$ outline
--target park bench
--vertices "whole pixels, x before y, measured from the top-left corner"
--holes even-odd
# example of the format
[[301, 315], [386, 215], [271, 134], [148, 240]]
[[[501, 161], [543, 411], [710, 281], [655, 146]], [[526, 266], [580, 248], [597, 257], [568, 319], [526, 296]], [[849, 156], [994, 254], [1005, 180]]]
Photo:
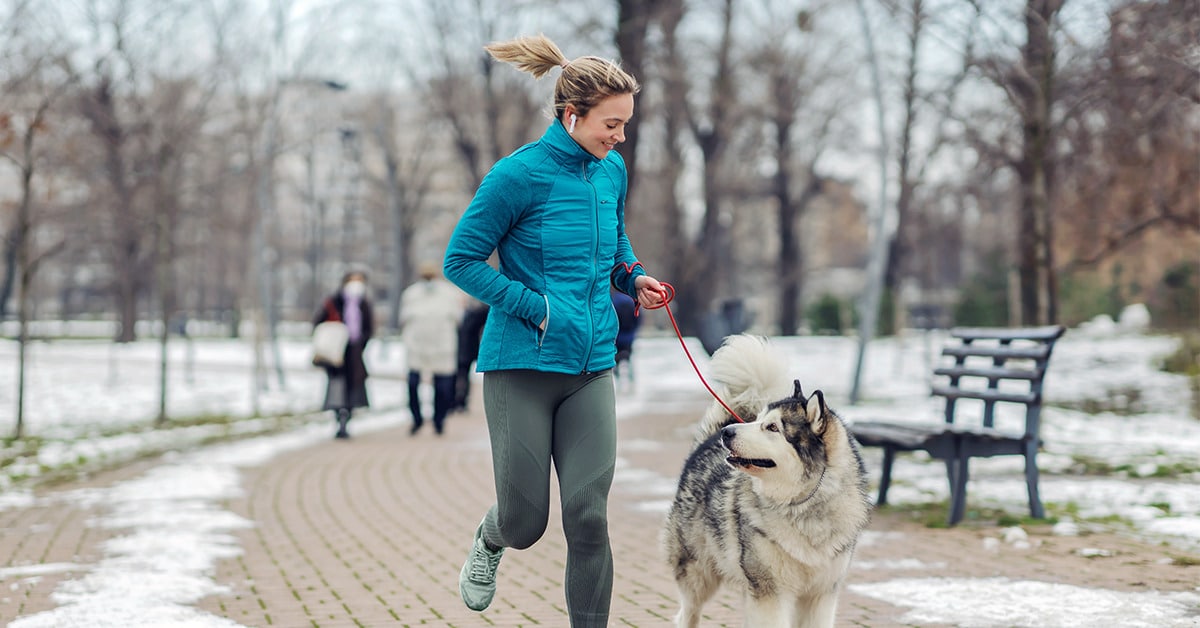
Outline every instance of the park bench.
[[[945, 462], [950, 486], [951, 501], [948, 523], [955, 526], [965, 514], [969, 458], [1008, 455], [1023, 455], [1031, 516], [1041, 519], [1044, 514], [1038, 491], [1038, 470], [1036, 456], [1040, 443], [1038, 435], [1043, 398], [1043, 381], [1054, 344], [1064, 332], [1062, 325], [1023, 328], [953, 328], [941, 353], [943, 365], [935, 368], [931, 395], [944, 398], [944, 421], [919, 424], [910, 421], [880, 420], [855, 421], [850, 427], [861, 446], [884, 449], [877, 505], [885, 505], [896, 453], [919, 450]], [[995, 428], [997, 404], [1022, 404], [1025, 410], [1023, 431]], [[963, 406], [981, 409], [981, 413], [964, 412]]]

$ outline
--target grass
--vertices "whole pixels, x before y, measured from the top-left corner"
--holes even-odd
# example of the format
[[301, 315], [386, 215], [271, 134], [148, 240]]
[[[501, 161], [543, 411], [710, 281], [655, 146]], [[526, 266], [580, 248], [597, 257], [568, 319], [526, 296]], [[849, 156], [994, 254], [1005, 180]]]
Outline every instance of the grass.
[[[1080, 516], [1081, 508], [1076, 502], [1063, 503], [1047, 502], [1043, 504], [1047, 516], [1042, 519], [1033, 518], [1026, 509], [1018, 514], [1002, 508], [972, 506], [969, 501], [964, 516], [958, 525], [979, 528], [993, 527], [1004, 528], [1018, 526], [1023, 527], [1052, 526], [1063, 520], [1070, 520], [1080, 523], [1122, 528], [1134, 528], [1132, 520], [1113, 514], [1101, 516], [1086, 517]], [[940, 529], [948, 528], [949, 500], [942, 502], [891, 504], [880, 507], [879, 511], [895, 513], [929, 528]], [[1154, 502], [1147, 505], [1161, 510], [1169, 515], [1172, 509], [1170, 503]]]
[[[959, 526], [988, 527], [1000, 527], [1052, 525], [1058, 522], [1057, 517], [1049, 516], [1044, 519], [1035, 519], [1027, 514], [1017, 515], [999, 508], [983, 507], [972, 507], [969, 503]], [[897, 513], [928, 528], [948, 528], [949, 501], [944, 502], [930, 502], [915, 504], [886, 505], [880, 508], [882, 511]]]
[[[1153, 470], [1147, 473], [1143, 467], [1145, 463], [1125, 463], [1115, 464], [1099, 458], [1078, 454], [1071, 455], [1072, 464], [1069, 468], [1070, 472], [1077, 475], [1105, 477], [1105, 476], [1165, 479], [1183, 479], [1200, 472], [1200, 464], [1184, 461], [1158, 462], [1150, 459], [1145, 462], [1154, 465]], [[1165, 456], [1164, 452], [1158, 452], [1156, 456]]]
[[1135, 416], [1146, 412], [1142, 390], [1133, 384], [1125, 386], [1105, 389], [1106, 396], [1102, 398], [1095, 398], [1091, 397], [1072, 401], [1063, 401], [1047, 402], [1047, 406], [1080, 412], [1091, 415], [1105, 413], [1121, 416]]
[[1165, 358], [1161, 366], [1164, 371], [1189, 375], [1193, 377], [1200, 377], [1200, 332], [1180, 334], [1181, 343], [1175, 352]]
[[1171, 555], [1172, 563], [1173, 565], [1187, 567], [1200, 566], [1200, 557], [1184, 555]]
[[1179, 348], [1173, 353], [1164, 359], [1161, 367], [1164, 371], [1183, 374], [1189, 376], [1191, 392], [1191, 413], [1192, 417], [1200, 420], [1200, 331], [1180, 334], [1181, 342]]

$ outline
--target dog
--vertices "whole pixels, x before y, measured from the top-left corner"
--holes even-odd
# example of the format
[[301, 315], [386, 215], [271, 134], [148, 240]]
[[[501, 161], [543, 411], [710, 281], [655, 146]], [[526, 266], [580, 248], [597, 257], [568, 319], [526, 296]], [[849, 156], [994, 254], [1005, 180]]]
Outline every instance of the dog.
[[828, 407], [820, 389], [805, 398], [799, 381], [788, 378], [786, 360], [765, 339], [748, 335], [729, 336], [712, 357], [710, 373], [724, 388], [723, 401], [746, 422], [740, 423], [716, 399], [704, 415], [695, 446], [684, 466], [662, 535], [662, 546], [680, 591], [681, 606], [675, 622], [679, 628], [698, 626], [702, 607], [722, 584], [743, 591], [745, 627], [834, 627], [837, 603], [859, 535], [869, 522], [872, 509], [864, 465], [855, 440], [842, 420]]

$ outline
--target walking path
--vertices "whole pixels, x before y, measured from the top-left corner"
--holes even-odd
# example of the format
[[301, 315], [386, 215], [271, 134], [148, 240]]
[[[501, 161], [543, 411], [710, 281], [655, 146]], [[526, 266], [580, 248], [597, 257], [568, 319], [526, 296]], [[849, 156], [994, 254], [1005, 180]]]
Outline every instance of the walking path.
[[[544, 538], [530, 550], [508, 552], [500, 565], [498, 597], [485, 613], [469, 612], [459, 600], [456, 579], [475, 527], [494, 495], [485, 421], [479, 411], [451, 417], [444, 437], [427, 430], [410, 438], [406, 424], [276, 455], [263, 465], [242, 470], [243, 494], [224, 506], [255, 524], [235, 533], [243, 553], [220, 562], [215, 580], [231, 592], [202, 598], [196, 605], [205, 612], [248, 626], [317, 627], [364, 626], [567, 626], [562, 589], [565, 549], [556, 509]], [[853, 585], [916, 577], [1005, 578], [1051, 582], [1129, 592], [1195, 592], [1200, 567], [1165, 564], [1180, 552], [1112, 533], [1077, 536], [1051, 536], [1049, 526], [1028, 527], [1030, 548], [1003, 540], [1001, 528], [964, 525], [953, 529], [929, 529], [900, 511], [877, 512], [857, 552], [848, 590], [841, 599], [837, 626], [945, 626], [905, 617], [911, 609], [854, 592]], [[695, 412], [622, 419], [619, 424], [619, 465], [609, 510], [616, 577], [612, 611], [612, 626], [666, 627], [677, 609], [675, 586], [658, 550], [657, 539], [670, 492], [690, 444]], [[57, 606], [51, 594], [66, 575], [50, 566], [96, 562], [105, 542], [120, 536], [122, 530], [88, 526], [89, 509], [46, 499], [27, 507], [0, 510], [0, 566], [30, 565], [28, 578], [0, 582], [0, 624]], [[706, 607], [705, 626], [741, 626], [738, 598], [726, 591]], [[148, 461], [71, 485], [71, 489], [107, 485], [138, 475], [155, 463]], [[1102, 548], [1112, 555], [1088, 558], [1086, 548]]]

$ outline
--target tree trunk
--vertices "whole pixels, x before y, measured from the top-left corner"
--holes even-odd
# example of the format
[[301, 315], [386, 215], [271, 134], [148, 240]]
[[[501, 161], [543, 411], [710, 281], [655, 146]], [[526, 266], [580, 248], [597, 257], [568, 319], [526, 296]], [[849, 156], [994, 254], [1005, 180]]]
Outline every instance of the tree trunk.
[[25, 139], [25, 162], [22, 167], [21, 199], [18, 207], [13, 244], [15, 265], [19, 268], [19, 287], [16, 306], [18, 322], [17, 398], [16, 411], [16, 419], [13, 439], [21, 439], [23, 434], [26, 363], [26, 349], [28, 341], [27, 323], [28, 325], [29, 290], [32, 283], [31, 270], [31, 259], [28, 236], [31, 229], [32, 178], [34, 169], [32, 159], [32, 138], [35, 126], [30, 126]]
[[[652, 14], [658, 3], [652, 0], [618, 0], [618, 24], [615, 38], [618, 52], [623, 68], [640, 81], [646, 80], [644, 76], [646, 37]], [[639, 124], [635, 123], [627, 126], [625, 130], [625, 142], [617, 147], [627, 165], [629, 197], [631, 197], [636, 184], [637, 164], [637, 151], [639, 140]], [[634, 95], [635, 111], [641, 99], [640, 93]], [[631, 214], [627, 204], [626, 215]]]
[[7, 318], [8, 304], [12, 296], [16, 277], [17, 251], [17, 244], [19, 225], [15, 223], [4, 239], [4, 245], [0, 255], [0, 259], [4, 265], [3, 276], [0, 280], [0, 322]]
[[[666, 115], [661, 116], [664, 128], [662, 153], [664, 161], [659, 175], [666, 212], [664, 228], [665, 236], [663, 260], [666, 268], [657, 276], [682, 288], [692, 285], [687, 276], [695, 252], [684, 229], [684, 208], [677, 194], [677, 185], [684, 170], [680, 148], [688, 122], [681, 116], [669, 114], [674, 111], [686, 111], [686, 73], [677, 37], [678, 27], [684, 16], [683, 0], [667, 0], [659, 13], [659, 23], [662, 35], [662, 76]], [[683, 309], [687, 295], [679, 294], [677, 303], [673, 310], [680, 319], [691, 314]], [[690, 318], [686, 324], [693, 325]]]
[[720, 294], [726, 289], [727, 277], [733, 256], [728, 236], [727, 218], [723, 216], [725, 191], [721, 175], [724, 170], [724, 157], [729, 139], [729, 128], [733, 102], [738, 93], [733, 84], [732, 50], [733, 42], [733, 0], [725, 0], [723, 4], [722, 32], [717, 52], [716, 72], [713, 78], [707, 114], [707, 128], [703, 130], [695, 119], [691, 120], [692, 129], [703, 156], [703, 203], [705, 208], [694, 258], [689, 266], [683, 304], [679, 321], [685, 334], [696, 335], [703, 331], [703, 322]]
[[1057, 317], [1051, 253], [1051, 213], [1053, 150], [1051, 110], [1054, 99], [1055, 67], [1055, 51], [1051, 30], [1051, 25], [1064, 0], [1027, 0], [1025, 19], [1027, 41], [1022, 50], [1022, 73], [1013, 80], [1023, 119], [1022, 150], [1017, 169], [1020, 189], [1019, 228], [1017, 245], [1020, 280], [1021, 325], [1051, 324]]
[[[896, 237], [890, 242], [885, 285], [897, 295], [903, 278], [917, 275], [913, 260], [914, 242], [916, 237], [912, 207], [913, 197], [916, 184], [912, 174], [912, 135], [916, 122], [918, 55], [924, 16], [922, 0], [913, 0], [911, 7], [911, 21], [908, 35], [909, 51], [905, 74], [903, 99], [904, 115], [900, 137], [897, 174], [899, 189], [896, 205], [897, 223]], [[894, 299], [898, 317], [903, 321], [903, 305]]]

